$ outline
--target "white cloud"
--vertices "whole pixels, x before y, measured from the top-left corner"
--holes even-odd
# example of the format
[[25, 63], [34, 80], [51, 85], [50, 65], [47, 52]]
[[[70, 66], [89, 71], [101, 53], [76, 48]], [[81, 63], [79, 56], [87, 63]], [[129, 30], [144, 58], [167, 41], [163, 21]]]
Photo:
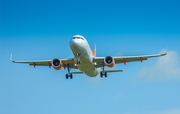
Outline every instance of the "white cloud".
[[162, 53], [167, 52], [167, 55], [162, 57], [159, 57], [156, 63], [153, 65], [149, 67], [145, 67], [140, 71], [139, 76], [149, 79], [155, 80], [162, 79], [180, 79], [180, 66], [178, 58], [178, 53], [175, 51], [169, 51], [165, 49], [160, 52]]
[[173, 110], [168, 110], [156, 111], [152, 111], [138, 112], [128, 112], [123, 114], [180, 114], [180, 109], [171, 109]]
[[149, 114], [180, 114], [180, 109], [173, 109], [175, 110], [162, 111], [154, 111]]

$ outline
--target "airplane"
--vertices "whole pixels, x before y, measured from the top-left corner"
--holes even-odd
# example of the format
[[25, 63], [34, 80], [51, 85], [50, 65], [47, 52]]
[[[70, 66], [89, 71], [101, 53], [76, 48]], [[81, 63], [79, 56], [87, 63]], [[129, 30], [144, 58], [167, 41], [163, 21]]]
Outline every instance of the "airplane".
[[[105, 70], [104, 67], [109, 67], [111, 68], [116, 64], [124, 63], [125, 66], [127, 62], [132, 62], [139, 61], [143, 62], [143, 60], [147, 60], [149, 58], [154, 57], [158, 57], [166, 55], [167, 53], [152, 55], [134, 56], [126, 56], [114, 57], [110, 56], [102, 57], [96, 57], [96, 43], [94, 49], [94, 54], [92, 51], [87, 41], [83, 36], [79, 35], [76, 35], [72, 37], [69, 43], [70, 48], [74, 56], [73, 58], [65, 59], [54, 58], [53, 60], [48, 60], [30, 61], [12, 61], [12, 52], [11, 55], [11, 61], [14, 63], [26, 63], [35, 67], [38, 66], [49, 66], [50, 69], [52, 65], [52, 67], [56, 70], [60, 70], [63, 67], [65, 70], [67, 67], [68, 73], [67, 75], [66, 73], [66, 79], [70, 78], [71, 79], [73, 78], [73, 74], [85, 74], [90, 77], [94, 77], [100, 74], [100, 77], [107, 77], [107, 73], [114, 72], [121, 72], [124, 70]], [[71, 69], [78, 69], [81, 71], [79, 72], [70, 72]]]

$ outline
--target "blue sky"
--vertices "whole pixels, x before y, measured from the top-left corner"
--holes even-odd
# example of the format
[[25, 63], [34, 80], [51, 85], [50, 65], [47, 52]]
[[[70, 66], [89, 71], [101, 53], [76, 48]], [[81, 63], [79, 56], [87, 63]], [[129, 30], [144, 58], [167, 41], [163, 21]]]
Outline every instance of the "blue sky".
[[[5, 114], [37, 114], [42, 113], [47, 114], [52, 113], [57, 114], [61, 113], [72, 114], [76, 113], [97, 114], [103, 113], [106, 114], [171, 114], [180, 114], [180, 94], [179, 90], [180, 86], [180, 45], [180, 12], [179, 1], [175, 0], [153, 0], [149, 1], [139, 0], [124, 1], [116, 0], [93, 0], [89, 1], [81, 0], [71, 1], [73, 0], [60, 1], [46, 0], [42, 1], [36, 0], [28, 0], [24, 1], [18, 0], [0, 0], [0, 58], [1, 62], [0, 69], [0, 113]], [[91, 78], [84, 75], [74, 75], [73, 80], [66, 80], [65, 77], [67, 70], [62, 69], [57, 71], [52, 68], [44, 67], [38, 67], [34, 68], [26, 64], [13, 64], [10, 60], [10, 53], [13, 53], [13, 60], [47, 60], [57, 58], [69, 58], [73, 57], [69, 47], [69, 42], [72, 36], [78, 34], [83, 35], [88, 41], [93, 50], [95, 44], [97, 44], [97, 56], [105, 56], [109, 55], [113, 56], [122, 55], [126, 56], [133, 55], [155, 54], [159, 53], [168, 52], [167, 57], [156, 58], [152, 58], [142, 63], [139, 62], [127, 63], [127, 65], [119, 64], [112, 68], [125, 71], [121, 73], [114, 73], [108, 74], [108, 77], [100, 79], [99, 76], [95, 78]]]

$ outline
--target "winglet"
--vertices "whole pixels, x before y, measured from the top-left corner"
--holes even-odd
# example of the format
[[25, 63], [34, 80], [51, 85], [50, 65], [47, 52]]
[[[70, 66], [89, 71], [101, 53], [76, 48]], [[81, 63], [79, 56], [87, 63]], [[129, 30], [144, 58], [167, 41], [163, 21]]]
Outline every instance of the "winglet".
[[95, 43], [94, 51], [94, 55], [96, 58], [96, 45]]
[[163, 56], [167, 54], [168, 53], [165, 53], [163, 54], [160, 55]]
[[11, 52], [11, 56], [10, 60], [12, 61], [12, 54]]

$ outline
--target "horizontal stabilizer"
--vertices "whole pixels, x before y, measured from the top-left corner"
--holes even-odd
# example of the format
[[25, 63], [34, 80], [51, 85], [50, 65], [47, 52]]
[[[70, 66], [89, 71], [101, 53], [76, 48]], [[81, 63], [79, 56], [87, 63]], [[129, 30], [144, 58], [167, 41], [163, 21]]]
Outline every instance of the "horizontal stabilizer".
[[[104, 72], [110, 73], [111, 72], [123, 72], [123, 70], [105, 70]], [[102, 70], [101, 72], [103, 72]]]
[[[123, 72], [123, 70], [105, 70], [104, 72], [110, 73], [113, 72]], [[69, 74], [85, 74], [82, 72], [72, 72]], [[104, 71], [99, 71], [102, 72]]]
[[72, 72], [69, 74], [85, 74], [82, 72]]

